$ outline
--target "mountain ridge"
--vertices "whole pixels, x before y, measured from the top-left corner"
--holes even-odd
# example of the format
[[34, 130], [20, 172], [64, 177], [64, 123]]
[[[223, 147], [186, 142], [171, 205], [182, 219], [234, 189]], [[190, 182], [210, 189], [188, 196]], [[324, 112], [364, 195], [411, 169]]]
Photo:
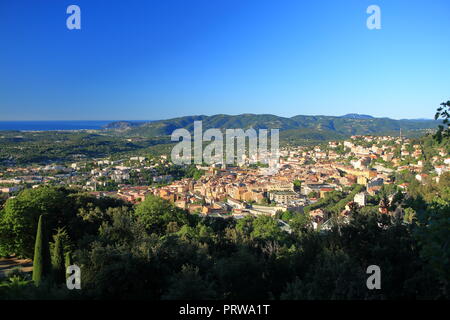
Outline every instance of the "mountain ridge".
[[354, 113], [341, 116], [327, 116], [319, 115], [315, 116], [305, 115], [298, 115], [291, 117], [282, 117], [271, 114], [246, 114], [234, 115], [219, 114], [210, 116], [202, 115], [198, 115], [184, 116], [170, 119], [145, 122], [140, 123], [123, 121], [113, 122], [105, 126], [105, 130], [112, 132], [119, 132], [134, 136], [143, 136], [150, 137], [170, 135], [175, 129], [184, 128], [193, 133], [194, 121], [202, 121], [203, 130], [212, 128], [229, 129], [239, 128], [246, 129], [252, 128], [257, 129], [280, 129], [280, 131], [304, 130], [320, 132], [333, 133], [344, 136], [366, 134], [379, 134], [385, 132], [416, 130], [436, 129], [440, 121], [422, 119], [418, 120], [410, 120], [406, 119], [396, 120], [388, 118], [378, 118], [368, 115]]
[[339, 117], [343, 118], [360, 119], [373, 119], [374, 117], [370, 115], [360, 114], [354, 113], [350, 113]]

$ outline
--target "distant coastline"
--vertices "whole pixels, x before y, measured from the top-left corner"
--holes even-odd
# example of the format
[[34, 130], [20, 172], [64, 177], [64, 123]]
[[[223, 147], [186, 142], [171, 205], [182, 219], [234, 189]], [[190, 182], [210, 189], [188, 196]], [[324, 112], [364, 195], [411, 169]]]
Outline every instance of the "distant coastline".
[[[104, 126], [117, 121], [113, 120], [66, 120], [60, 121], [54, 120], [56, 121], [0, 121], [0, 131], [63, 131], [86, 130], [99, 130], [104, 128]], [[132, 121], [135, 122], [147, 122], [145, 121]]]
[[[382, 126], [386, 126], [386, 123], [390, 124], [389, 128], [393, 130], [398, 130], [401, 123], [406, 124], [417, 124], [421, 129], [427, 123], [431, 123], [431, 127], [437, 127], [437, 122], [431, 119], [404, 119], [398, 120], [387, 118], [380, 118], [362, 114], [348, 114], [341, 116], [329, 116], [319, 115], [315, 116], [299, 115], [289, 118], [268, 114], [252, 114], [230, 115], [220, 114], [209, 116], [203, 115], [187, 116], [162, 120], [56, 120], [48, 121], [38, 120], [30, 121], [0, 121], [0, 131], [76, 131], [81, 130], [122, 129], [139, 128], [145, 123], [157, 123], [156, 127], [160, 129], [161, 126], [178, 127], [185, 127], [187, 123], [192, 124], [196, 120], [212, 121], [214, 125], [221, 123], [229, 127], [238, 127], [242, 126], [247, 127], [257, 125], [268, 126], [273, 122], [278, 124], [280, 129], [296, 129], [308, 127], [326, 127], [330, 121], [336, 121], [341, 124], [355, 121], [360, 125], [363, 123]], [[332, 126], [329, 130], [336, 130]], [[295, 122], [301, 122], [300, 126]], [[166, 132], [163, 134], [170, 134]]]

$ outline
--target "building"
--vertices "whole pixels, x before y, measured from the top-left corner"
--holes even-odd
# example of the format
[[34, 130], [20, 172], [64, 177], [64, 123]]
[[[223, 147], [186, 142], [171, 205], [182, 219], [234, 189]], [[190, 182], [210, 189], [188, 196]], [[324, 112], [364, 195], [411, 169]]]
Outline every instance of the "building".
[[296, 192], [292, 191], [287, 191], [275, 190], [269, 192], [269, 198], [271, 201], [275, 201], [276, 203], [287, 204], [292, 201], [299, 199], [299, 195]]
[[360, 206], [361, 207], [365, 206], [366, 204], [366, 193], [364, 192], [359, 192], [361, 193], [357, 193], [354, 197], [354, 202]]

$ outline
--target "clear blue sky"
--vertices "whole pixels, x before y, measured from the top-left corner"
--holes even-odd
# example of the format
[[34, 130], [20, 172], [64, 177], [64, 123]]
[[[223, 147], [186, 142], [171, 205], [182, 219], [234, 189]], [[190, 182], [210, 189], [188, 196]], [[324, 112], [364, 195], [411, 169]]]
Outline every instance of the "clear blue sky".
[[[341, 0], [288, 1], [280, 0], [113, 0], [39, 0], [0, 0], [0, 120], [151, 120], [198, 114], [213, 114], [268, 113], [282, 116], [359, 113], [396, 118], [431, 118], [439, 103], [450, 98], [450, 0], [388, 0]], [[66, 9], [71, 3], [81, 7], [82, 30], [66, 29]], [[380, 5], [382, 30], [369, 30], [366, 26], [366, 8], [372, 4]]]

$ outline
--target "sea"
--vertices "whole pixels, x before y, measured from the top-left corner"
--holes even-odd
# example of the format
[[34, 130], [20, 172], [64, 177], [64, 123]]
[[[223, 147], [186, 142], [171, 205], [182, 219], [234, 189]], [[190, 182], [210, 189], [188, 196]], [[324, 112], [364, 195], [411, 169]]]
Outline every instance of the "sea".
[[[97, 121], [91, 120], [87, 121], [0, 121], [0, 131], [45, 131], [68, 130], [94, 130], [103, 129], [104, 126], [110, 123], [116, 121], [104, 120], [99, 120]], [[142, 122], [140, 121], [131, 121], [134, 122]]]

